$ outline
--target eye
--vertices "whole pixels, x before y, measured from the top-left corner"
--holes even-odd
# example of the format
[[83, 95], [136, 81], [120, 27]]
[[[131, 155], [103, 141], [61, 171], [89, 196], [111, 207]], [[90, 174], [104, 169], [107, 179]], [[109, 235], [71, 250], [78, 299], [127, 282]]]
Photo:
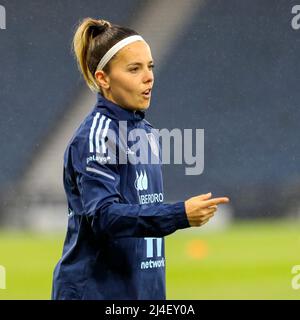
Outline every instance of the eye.
[[153, 64], [149, 66], [151, 69], [154, 69], [155, 65]]
[[136, 67], [129, 70], [131, 72], [136, 72], [138, 69], [138, 67]]

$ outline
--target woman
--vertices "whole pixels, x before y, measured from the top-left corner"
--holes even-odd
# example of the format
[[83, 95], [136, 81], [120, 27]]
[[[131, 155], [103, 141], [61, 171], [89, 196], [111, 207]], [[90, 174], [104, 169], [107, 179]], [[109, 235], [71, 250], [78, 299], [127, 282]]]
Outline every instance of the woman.
[[[155, 147], [155, 138], [152, 127], [144, 118], [144, 111], [149, 107], [154, 80], [153, 71], [153, 62], [150, 47], [138, 33], [131, 29], [112, 24], [106, 21], [87, 18], [81, 22], [74, 35], [73, 45], [79, 67], [89, 87], [97, 93], [97, 103], [76, 131], [68, 145], [64, 157], [64, 185], [69, 207], [68, 228], [62, 257], [54, 270], [52, 299], [166, 299], [164, 237], [179, 229], [203, 225], [215, 214], [218, 204], [229, 202], [228, 198], [219, 198], [211, 199], [211, 193], [191, 198], [186, 201], [172, 204], [164, 204], [160, 163], [134, 162], [143, 150], [148, 150], [154, 158], [159, 156]], [[139, 151], [130, 134], [139, 129]]]

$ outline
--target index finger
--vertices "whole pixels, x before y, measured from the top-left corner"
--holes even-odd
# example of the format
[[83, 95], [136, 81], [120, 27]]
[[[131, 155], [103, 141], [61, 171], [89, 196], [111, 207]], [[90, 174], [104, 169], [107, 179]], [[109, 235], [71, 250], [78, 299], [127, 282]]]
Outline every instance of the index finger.
[[203, 201], [204, 207], [212, 206], [213, 205], [217, 205], [223, 203], [227, 203], [229, 202], [229, 198], [225, 197], [220, 197], [218, 198], [214, 198], [209, 200]]

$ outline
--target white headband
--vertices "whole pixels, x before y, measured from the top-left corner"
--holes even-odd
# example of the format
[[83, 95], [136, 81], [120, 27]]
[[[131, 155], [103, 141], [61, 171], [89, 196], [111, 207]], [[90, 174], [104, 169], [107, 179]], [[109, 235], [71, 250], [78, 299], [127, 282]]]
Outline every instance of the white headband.
[[134, 36], [130, 36], [118, 42], [111, 48], [110, 48], [102, 58], [99, 63], [96, 69], [97, 70], [102, 70], [105, 66], [115, 54], [125, 46], [133, 42], [141, 40], [141, 41], [145, 41], [141, 36], [137, 35], [132, 35]]

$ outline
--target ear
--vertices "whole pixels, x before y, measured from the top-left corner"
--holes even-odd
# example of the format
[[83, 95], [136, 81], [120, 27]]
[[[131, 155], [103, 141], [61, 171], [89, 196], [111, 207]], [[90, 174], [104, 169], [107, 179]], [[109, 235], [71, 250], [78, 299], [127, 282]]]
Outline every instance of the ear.
[[110, 85], [110, 81], [109, 77], [105, 72], [101, 70], [97, 70], [95, 73], [95, 77], [97, 81], [101, 87], [101, 88], [105, 89], [109, 89]]

